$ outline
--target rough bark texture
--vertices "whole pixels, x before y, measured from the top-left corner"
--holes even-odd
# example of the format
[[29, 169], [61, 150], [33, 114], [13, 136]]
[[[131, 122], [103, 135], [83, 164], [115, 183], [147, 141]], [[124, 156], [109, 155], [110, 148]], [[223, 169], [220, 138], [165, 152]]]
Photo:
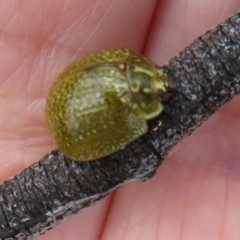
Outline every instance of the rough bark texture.
[[65, 219], [96, 202], [121, 185], [132, 180], [146, 180], [154, 175], [157, 168], [172, 147], [184, 137], [190, 133], [225, 103], [229, 101], [240, 92], [240, 14], [238, 13], [198, 39], [165, 66], [166, 69], [176, 82], [176, 90], [174, 90], [170, 99], [166, 104], [164, 113], [156, 119], [149, 122], [150, 130], [148, 134], [127, 147], [123, 150], [101, 160], [89, 162], [75, 162], [67, 159], [57, 150], [47, 155], [41, 160], [4, 183], [0, 187], [0, 239], [30, 239], [44, 232]]

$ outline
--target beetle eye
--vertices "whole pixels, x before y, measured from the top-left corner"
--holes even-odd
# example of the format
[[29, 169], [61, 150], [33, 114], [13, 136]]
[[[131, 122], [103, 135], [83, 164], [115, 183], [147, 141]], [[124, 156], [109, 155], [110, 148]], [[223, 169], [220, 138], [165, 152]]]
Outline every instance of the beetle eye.
[[162, 100], [160, 101], [164, 101], [163, 102], [168, 100], [170, 96], [170, 94], [169, 93], [162, 90], [163, 89], [158, 89], [157, 92], [158, 97]]

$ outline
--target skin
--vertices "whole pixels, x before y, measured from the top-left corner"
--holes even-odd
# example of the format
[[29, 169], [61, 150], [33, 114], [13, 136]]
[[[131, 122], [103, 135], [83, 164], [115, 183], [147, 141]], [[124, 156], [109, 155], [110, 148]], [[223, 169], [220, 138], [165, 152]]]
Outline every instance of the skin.
[[[185, 0], [146, 1], [112, 0], [60, 0], [20, 1], [1, 1], [0, 6], [0, 53], [0, 107], [1, 111], [0, 124], [0, 147], [1, 181], [4, 181], [24, 168], [29, 166], [55, 147], [49, 136], [44, 120], [44, 109], [45, 99], [50, 86], [60, 71], [73, 60], [101, 49], [120, 46], [125, 46], [141, 52], [159, 64], [163, 64], [198, 37], [240, 8], [240, 2], [236, 0], [213, 0], [209, 1]], [[221, 109], [189, 137], [185, 139], [173, 149], [164, 163], [159, 169], [155, 177], [145, 183], [133, 183], [125, 185], [105, 199], [55, 228], [37, 240], [133, 240], [157, 239], [172, 240], [236, 240], [240, 239], [240, 152], [239, 147], [240, 123], [239, 96]]]

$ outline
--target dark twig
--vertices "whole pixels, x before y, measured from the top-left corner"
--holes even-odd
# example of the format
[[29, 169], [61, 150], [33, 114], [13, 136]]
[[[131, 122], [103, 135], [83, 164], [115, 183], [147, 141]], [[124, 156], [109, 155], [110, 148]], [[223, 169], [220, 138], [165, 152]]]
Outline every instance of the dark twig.
[[240, 92], [240, 13], [237, 13], [211, 31], [201, 37], [168, 63], [165, 67], [176, 83], [176, 87], [170, 99], [166, 104], [164, 114], [149, 122], [150, 130], [148, 134], [130, 145], [123, 150], [101, 160], [89, 162], [75, 162], [67, 159], [57, 150], [47, 155], [41, 160], [4, 183], [0, 187], [0, 239], [30, 239], [37, 235], [42, 234], [50, 228], [84, 208], [93, 204], [124, 183], [134, 180], [146, 180], [154, 175], [157, 168], [172, 147], [181, 140], [184, 136], [188, 135], [198, 126], [225, 103], [229, 101]]

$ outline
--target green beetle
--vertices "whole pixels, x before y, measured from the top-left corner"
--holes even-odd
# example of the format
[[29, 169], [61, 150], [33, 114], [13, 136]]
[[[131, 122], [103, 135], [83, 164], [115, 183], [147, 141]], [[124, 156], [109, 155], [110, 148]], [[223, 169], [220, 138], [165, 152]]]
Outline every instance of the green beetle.
[[103, 51], [86, 57], [73, 63], [64, 70], [59, 76], [48, 94], [46, 106], [46, 121], [49, 129], [59, 148], [65, 156], [73, 160], [86, 161], [97, 159], [103, 157], [123, 148], [130, 143], [147, 132], [148, 128], [147, 121], [159, 115], [163, 110], [163, 106], [162, 101], [167, 95], [169, 89], [174, 87], [174, 83], [167, 75], [164, 70], [143, 56], [127, 48], [117, 48]]

